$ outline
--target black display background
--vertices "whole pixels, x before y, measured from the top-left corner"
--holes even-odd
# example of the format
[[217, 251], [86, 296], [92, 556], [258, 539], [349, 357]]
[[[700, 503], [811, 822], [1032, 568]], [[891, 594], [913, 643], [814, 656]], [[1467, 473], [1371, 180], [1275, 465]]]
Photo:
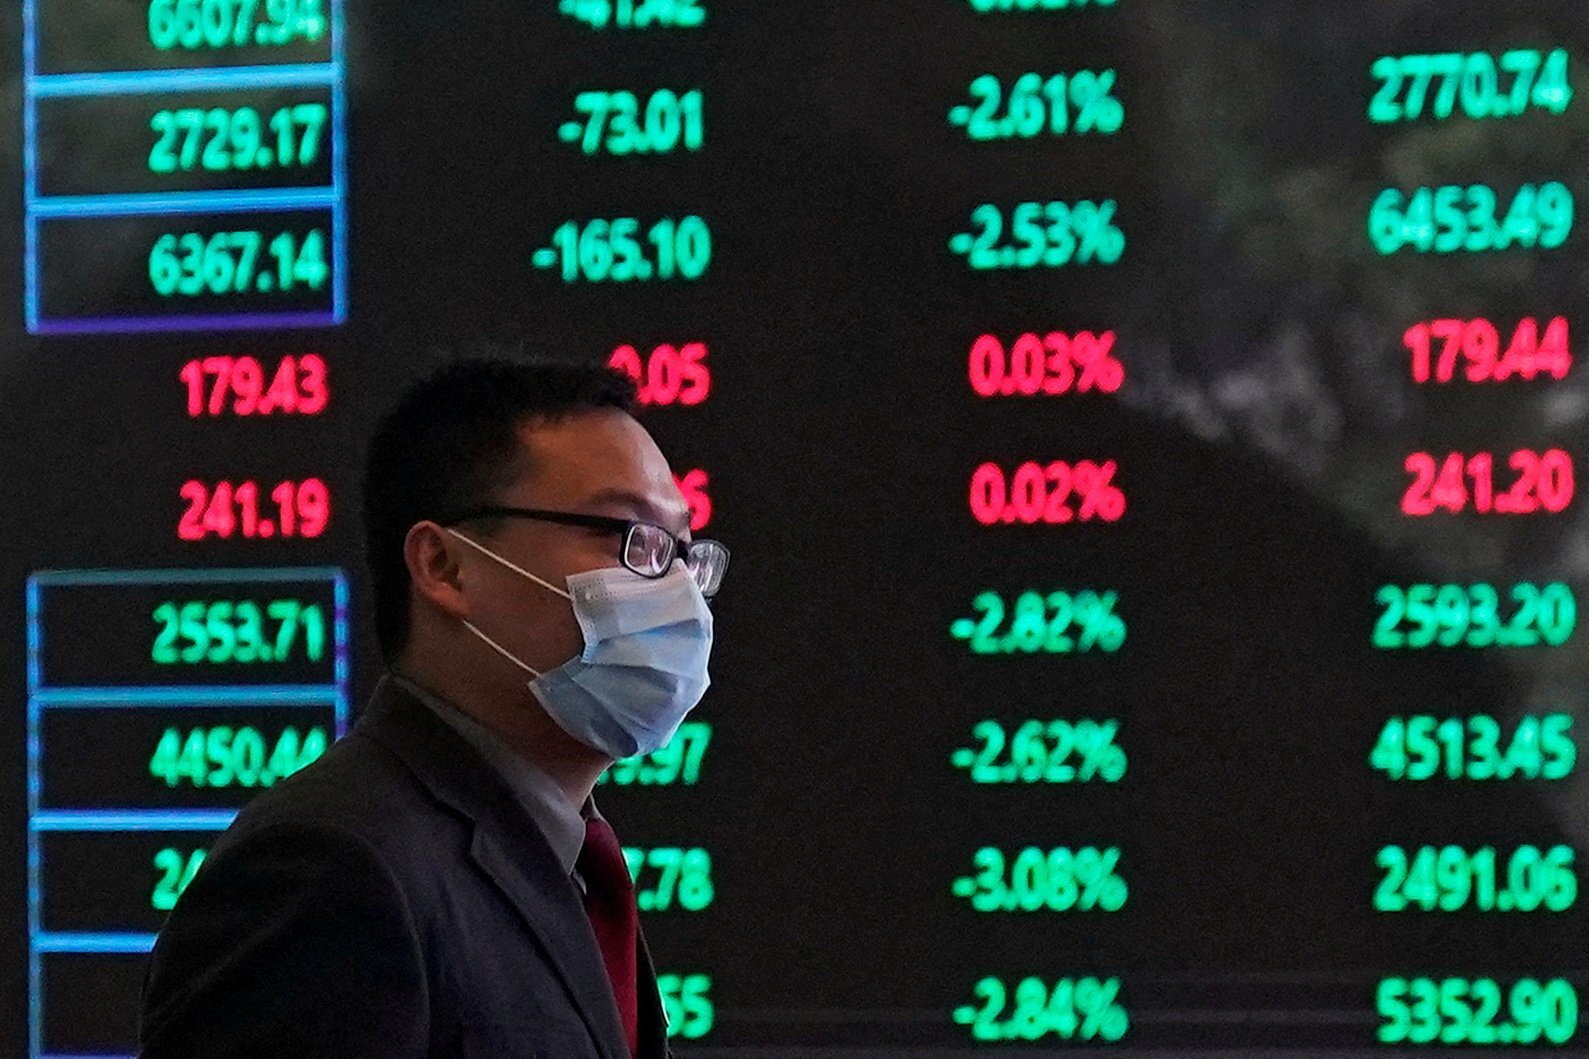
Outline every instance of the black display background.
[[[699, 787], [601, 794], [626, 843], [711, 849], [718, 898], [704, 914], [654, 917], [647, 930], [663, 970], [711, 972], [723, 1056], [765, 1045], [951, 1044], [966, 1036], [947, 1019], [982, 975], [1122, 973], [1142, 1047], [1367, 1047], [1373, 1036], [1373, 983], [1382, 973], [1563, 974], [1589, 988], [1584, 906], [1559, 917], [1376, 917], [1369, 908], [1380, 844], [1584, 841], [1581, 785], [1391, 786], [1367, 768], [1366, 754], [1387, 715], [1584, 709], [1582, 636], [1561, 652], [1374, 653], [1373, 592], [1385, 582], [1563, 580], [1589, 588], [1580, 504], [1559, 518], [1404, 520], [1397, 510], [1408, 451], [1578, 447], [1586, 417], [1582, 369], [1564, 383], [1418, 390], [1407, 379], [1401, 331], [1432, 316], [1576, 315], [1584, 302], [1582, 235], [1555, 253], [1381, 259], [1365, 239], [1366, 208], [1382, 187], [1429, 184], [1563, 180], [1586, 202], [1584, 105], [1510, 121], [1369, 125], [1370, 63], [1381, 54], [1589, 45], [1589, 17], [1575, 1], [1363, 0], [1334, 5], [1124, 0], [1114, 9], [980, 17], [955, 0], [714, 5], [704, 32], [591, 33], [545, 2], [350, 0], [352, 323], [333, 334], [32, 340], [21, 334], [21, 193], [0, 233], [0, 297], [14, 307], [0, 359], [0, 485], [4, 694], [13, 722], [0, 728], [0, 881], [0, 1051], [24, 1039], [10, 1012], [25, 1010], [22, 583], [42, 568], [341, 564], [354, 573], [356, 702], [377, 675], [355, 520], [358, 457], [373, 419], [435, 352], [495, 338], [594, 361], [620, 343], [709, 342], [714, 391], [705, 406], [647, 417], [677, 467], [711, 472], [714, 534], [735, 548], [704, 719], [716, 728]], [[980, 917], [948, 895], [978, 845], [1121, 844], [1133, 897], [1118, 917]], [[1132, 771], [1118, 787], [1072, 790], [975, 788], [946, 762], [979, 718], [1120, 716]], [[1117, 267], [973, 276], [944, 246], [978, 203], [1115, 197], [1130, 245]], [[943, 121], [974, 75], [1115, 67], [1128, 120], [1120, 137], [973, 146]], [[945, 633], [979, 590], [1118, 588], [1131, 639], [1115, 657], [977, 660]], [[715, 258], [699, 284], [567, 287], [528, 261], [564, 219], [693, 214], [711, 222]], [[965, 384], [966, 351], [977, 334], [1116, 328], [1129, 379], [1118, 399], [979, 401]], [[1117, 458], [1132, 507], [1119, 526], [983, 529], [965, 512], [965, 482], [981, 461]], [[190, 476], [298, 477], [307, 458], [332, 489], [335, 516], [323, 540], [181, 544], [174, 484]], [[315, 352], [332, 364], [332, 409], [314, 420], [187, 421], [177, 371], [192, 356]], [[555, 135], [581, 88], [704, 88], [708, 147], [692, 157], [587, 160]], [[1344, 1011], [1357, 1025], [1170, 1020], [1171, 1011]], [[5, 186], [20, 189], [19, 122], [10, 123]]]

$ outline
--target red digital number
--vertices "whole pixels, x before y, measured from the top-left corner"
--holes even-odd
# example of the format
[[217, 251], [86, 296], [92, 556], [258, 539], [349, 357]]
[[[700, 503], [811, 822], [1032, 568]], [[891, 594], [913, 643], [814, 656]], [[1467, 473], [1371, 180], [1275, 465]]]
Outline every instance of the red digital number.
[[609, 366], [625, 373], [638, 384], [638, 401], [643, 405], [673, 405], [694, 406], [703, 403], [710, 393], [711, 381], [710, 371], [706, 362], [708, 350], [704, 342], [692, 342], [677, 346], [667, 344], [659, 345], [646, 354], [642, 354], [633, 345], [624, 345], [615, 349], [608, 362]]
[[709, 478], [706, 472], [696, 468], [681, 476], [675, 476], [675, 482], [682, 493], [690, 511], [690, 528], [692, 532], [698, 532], [706, 528], [711, 520], [713, 509], [709, 493]]
[[251, 481], [236, 483], [222, 481], [212, 486], [192, 479], [181, 486], [180, 495], [187, 505], [179, 521], [178, 535], [181, 540], [198, 541], [213, 537], [255, 539], [320, 537], [330, 520], [331, 504], [328, 488], [321, 479], [311, 478], [300, 482], [282, 481], [264, 496], [258, 483]]
[[283, 356], [271, 370], [252, 356], [233, 357], [216, 356], [190, 361], [183, 366], [179, 377], [186, 387], [187, 413], [191, 418], [218, 417], [229, 413], [240, 417], [277, 414], [315, 415], [324, 411], [329, 401], [326, 364], [317, 353], [299, 356]]
[[1501, 332], [1493, 322], [1483, 318], [1469, 320], [1443, 319], [1415, 324], [1404, 333], [1404, 344], [1411, 355], [1411, 374], [1414, 382], [1442, 384], [1454, 382], [1460, 365], [1463, 378], [1470, 383], [1503, 382], [1514, 377], [1530, 381], [1543, 374], [1557, 380], [1565, 379], [1572, 366], [1568, 319], [1559, 315], [1542, 326], [1537, 318], [1522, 318], [1503, 346]]
[[1492, 453], [1450, 454], [1439, 460], [1429, 452], [1414, 452], [1405, 459], [1405, 470], [1413, 479], [1401, 500], [1401, 511], [1411, 517], [1425, 517], [1443, 511], [1454, 514], [1470, 510], [1480, 514], [1506, 514], [1561, 513], [1572, 503], [1575, 490], [1572, 457], [1563, 450], [1553, 449], [1541, 454], [1525, 450], [1512, 453], [1506, 461], [1512, 480], [1498, 491], [1497, 459]]
[[1112, 459], [1100, 463], [1084, 460], [1076, 462], [1022, 463], [1011, 473], [993, 462], [980, 465], [972, 476], [969, 495], [971, 512], [980, 524], [1057, 524], [1092, 521], [1117, 522], [1126, 511], [1126, 496], [1113, 481], [1119, 467]]
[[1125, 380], [1125, 366], [1112, 354], [1116, 338], [1114, 331], [1097, 333], [1085, 331], [1069, 334], [1055, 331], [1042, 336], [1035, 333], [1022, 334], [1007, 346], [996, 335], [981, 335], [970, 349], [968, 370], [971, 387], [981, 397], [1056, 395], [1096, 392], [1116, 394]]

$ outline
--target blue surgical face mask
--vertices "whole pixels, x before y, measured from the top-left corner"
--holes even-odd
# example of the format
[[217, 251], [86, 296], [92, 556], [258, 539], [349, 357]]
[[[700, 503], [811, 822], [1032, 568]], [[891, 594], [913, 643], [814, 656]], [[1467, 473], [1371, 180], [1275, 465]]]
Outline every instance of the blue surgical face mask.
[[571, 601], [586, 644], [581, 654], [544, 674], [522, 661], [465, 619], [469, 631], [534, 678], [527, 685], [557, 724], [573, 738], [616, 759], [649, 753], [666, 744], [709, 687], [708, 663], [713, 637], [713, 618], [704, 596], [680, 560], [662, 578], [648, 579], [621, 567], [604, 568], [568, 576], [566, 592], [449, 528], [448, 532], [512, 571]]

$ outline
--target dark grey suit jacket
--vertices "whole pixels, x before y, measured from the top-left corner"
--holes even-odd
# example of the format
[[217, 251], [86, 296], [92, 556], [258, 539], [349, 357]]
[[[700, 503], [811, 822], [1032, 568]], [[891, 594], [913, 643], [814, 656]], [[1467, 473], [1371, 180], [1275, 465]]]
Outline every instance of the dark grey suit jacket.
[[[621, 1059], [629, 1053], [600, 952], [573, 881], [562, 870], [537, 826], [502, 779], [463, 738], [428, 707], [385, 680], [358, 725], [318, 762], [253, 801], [218, 841], [173, 911], [155, 946], [145, 989], [140, 1034], [143, 1059], [249, 1059], [270, 1056], [388, 1059], [428, 1056], [509, 1059]], [[665, 1059], [669, 1054], [654, 970], [642, 939], [639, 1059]]]

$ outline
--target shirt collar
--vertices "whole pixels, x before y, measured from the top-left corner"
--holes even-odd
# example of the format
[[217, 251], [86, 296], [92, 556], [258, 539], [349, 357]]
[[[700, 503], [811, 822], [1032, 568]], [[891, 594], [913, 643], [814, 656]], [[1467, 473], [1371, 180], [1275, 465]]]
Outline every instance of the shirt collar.
[[504, 779], [519, 801], [541, 830], [565, 874], [577, 878], [575, 866], [584, 843], [587, 819], [601, 819], [592, 797], [577, 809], [549, 775], [472, 716], [406, 677], [393, 671], [390, 675], [394, 682], [429, 707], [473, 746]]

